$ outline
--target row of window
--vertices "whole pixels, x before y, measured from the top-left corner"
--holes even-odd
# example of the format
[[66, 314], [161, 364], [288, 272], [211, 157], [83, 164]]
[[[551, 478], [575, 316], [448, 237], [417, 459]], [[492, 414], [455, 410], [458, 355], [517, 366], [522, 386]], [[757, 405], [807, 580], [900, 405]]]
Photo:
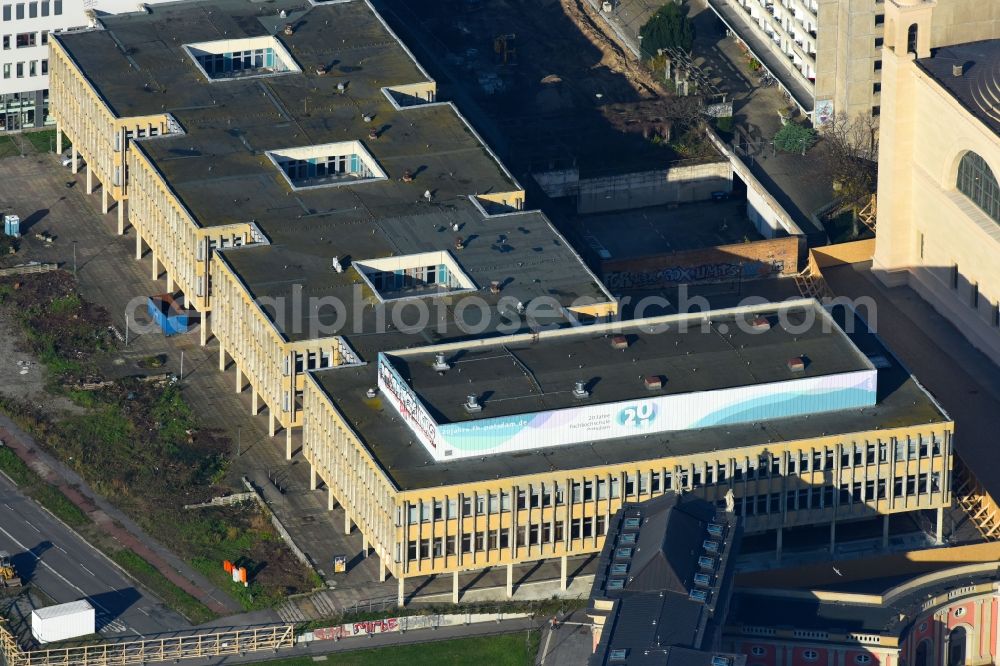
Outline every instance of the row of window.
[[43, 76], [48, 74], [48, 60], [44, 59], [39, 61], [34, 60], [25, 62], [7, 63], [3, 63], [3, 79], [8, 79], [12, 78], [12, 74], [17, 78], [34, 77], [39, 75]]
[[2, 40], [2, 46], [3, 50], [9, 50], [13, 47], [18, 49], [48, 44], [49, 38], [49, 30], [43, 30], [39, 32], [30, 32], [18, 33], [14, 35], [8, 34], [3, 35]]
[[214, 54], [209, 54], [198, 56], [198, 61], [209, 76], [214, 78], [216, 75], [274, 67], [276, 60], [273, 48], [262, 48], [260, 49]]
[[63, 11], [63, 0], [41, 0], [26, 3], [4, 4], [2, 8], [2, 21], [20, 20], [26, 18], [47, 17], [51, 15], [62, 15]]
[[[407, 546], [408, 560], [413, 560], [456, 555], [460, 550], [464, 554], [510, 548], [511, 527], [463, 534], [460, 539], [457, 535], [442, 536], [431, 539], [409, 540]], [[515, 531], [517, 542], [516, 547], [541, 545], [562, 542], [565, 537], [565, 523], [560, 521], [520, 526]], [[605, 536], [607, 532], [607, 518], [602, 516], [573, 519], [570, 523], [569, 538], [572, 540]]]
[[[672, 472], [653, 472], [649, 474], [628, 474], [625, 480], [625, 497], [665, 491], [688, 489], [725, 482], [727, 478], [727, 465], [718, 464], [692, 470], [681, 470], [677, 479]], [[572, 503], [621, 498], [621, 478], [613, 478], [571, 483]], [[511, 493], [502, 491], [463, 497], [461, 517], [509, 512], [511, 508]], [[408, 512], [408, 524], [455, 519], [459, 518], [458, 499], [450, 499], [410, 505]], [[548, 485], [517, 491], [516, 508], [521, 510], [565, 505], [565, 487]], [[886, 443], [856, 446], [843, 452], [840, 459], [842, 469], [889, 462], [889, 449]], [[834, 470], [835, 450], [826, 449], [789, 456], [787, 474]], [[781, 475], [780, 467], [781, 459], [762, 456], [757, 459], [739, 462], [734, 465], [733, 480], [760, 479]], [[930, 441], [896, 441], [895, 452], [897, 461], [941, 455], [940, 441], [934, 439]], [[894, 494], [903, 495], [900, 485]], [[866, 497], [873, 498], [874, 489]], [[878, 498], [885, 499], [883, 491]], [[398, 515], [397, 526], [402, 523]], [[819, 487], [810, 490], [818, 493]]]

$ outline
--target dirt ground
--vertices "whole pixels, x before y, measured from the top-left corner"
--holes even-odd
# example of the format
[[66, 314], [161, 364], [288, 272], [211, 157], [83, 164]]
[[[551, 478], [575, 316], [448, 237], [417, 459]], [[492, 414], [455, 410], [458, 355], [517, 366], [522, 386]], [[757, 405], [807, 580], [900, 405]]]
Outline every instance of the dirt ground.
[[416, 22], [438, 61], [427, 65], [442, 70], [484, 109], [505, 139], [505, 160], [519, 172], [578, 166], [584, 175], [662, 168], [679, 157], [667, 144], [649, 140], [669, 125], [663, 114], [663, 91], [634, 57], [609, 37], [585, 0], [418, 0], [409, 3], [389, 2], [390, 9], [402, 23]]

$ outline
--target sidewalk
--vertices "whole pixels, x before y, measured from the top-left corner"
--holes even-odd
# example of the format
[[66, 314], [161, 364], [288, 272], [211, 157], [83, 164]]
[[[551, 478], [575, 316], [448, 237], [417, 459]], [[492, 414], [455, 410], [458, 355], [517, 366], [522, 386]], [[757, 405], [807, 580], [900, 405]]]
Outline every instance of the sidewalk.
[[175, 555], [155, 541], [134, 522], [96, 493], [72, 470], [40, 449], [36, 441], [4, 415], [0, 415], [0, 439], [46, 481], [56, 486], [104, 532], [145, 559], [173, 583], [199, 600], [214, 612], [225, 615], [243, 612], [241, 606]]

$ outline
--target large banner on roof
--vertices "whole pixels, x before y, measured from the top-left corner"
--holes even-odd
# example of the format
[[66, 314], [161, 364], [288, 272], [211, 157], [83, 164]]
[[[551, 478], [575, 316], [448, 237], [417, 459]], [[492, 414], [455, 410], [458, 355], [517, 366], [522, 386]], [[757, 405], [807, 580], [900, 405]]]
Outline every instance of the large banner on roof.
[[[379, 387], [390, 396], [390, 401], [436, 460], [440, 460], [514, 452], [555, 446], [767, 420], [873, 406], [876, 402], [876, 369], [685, 394], [661, 395], [648, 398], [507, 416], [477, 418], [469, 421], [441, 424], [433, 420], [418, 398], [381, 354], [379, 360]], [[490, 407], [487, 400], [481, 415], [488, 415]]]

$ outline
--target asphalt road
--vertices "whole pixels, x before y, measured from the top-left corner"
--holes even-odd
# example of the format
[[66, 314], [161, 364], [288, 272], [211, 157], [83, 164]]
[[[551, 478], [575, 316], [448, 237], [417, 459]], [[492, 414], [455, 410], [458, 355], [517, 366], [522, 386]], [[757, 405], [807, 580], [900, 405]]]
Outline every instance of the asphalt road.
[[59, 604], [86, 598], [96, 610], [98, 632], [106, 637], [129, 638], [190, 626], [188, 622], [157, 599], [140, 590], [121, 570], [74, 532], [19, 492], [7, 478], [0, 474], [0, 550], [7, 550], [24, 583], [35, 587]]

